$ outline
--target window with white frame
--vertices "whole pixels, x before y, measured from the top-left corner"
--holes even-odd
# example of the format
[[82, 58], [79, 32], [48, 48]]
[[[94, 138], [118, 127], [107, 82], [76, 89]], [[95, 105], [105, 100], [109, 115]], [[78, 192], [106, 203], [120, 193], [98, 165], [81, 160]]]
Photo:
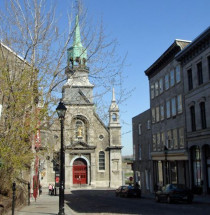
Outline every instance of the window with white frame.
[[160, 120], [160, 115], [159, 106], [157, 106], [156, 109], [156, 122], [159, 122]]
[[159, 88], [158, 81], [156, 81], [155, 84], [155, 96], [158, 96], [159, 94]]
[[154, 84], [152, 84], [150, 88], [151, 99], [155, 98], [154, 97]]
[[166, 117], [169, 118], [170, 118], [171, 114], [170, 107], [170, 100], [166, 101]]
[[139, 148], [138, 153], [138, 157], [140, 161], [142, 158], [141, 144], [139, 144], [138, 147]]
[[176, 83], [179, 83], [181, 79], [180, 70], [180, 65], [177, 65], [175, 71], [176, 69]]
[[155, 123], [155, 108], [152, 108], [151, 112], [152, 110], [152, 123]]
[[102, 151], [100, 151], [99, 154], [99, 170], [105, 170], [105, 153]]
[[182, 127], [183, 128], [179, 128], [178, 132], [179, 130], [179, 146], [180, 148], [184, 148], [184, 128]]
[[172, 148], [172, 137], [171, 130], [168, 130], [167, 133], [167, 140], [168, 144], [167, 148]]
[[140, 124], [138, 124], [138, 134], [141, 135], [142, 133], [142, 125]]
[[163, 93], [163, 80], [164, 79], [160, 78], [159, 83], [159, 92], [160, 94]]
[[177, 109], [178, 115], [180, 112], [181, 114], [183, 110], [182, 103], [182, 95], [181, 94], [177, 96]]
[[170, 85], [171, 87], [174, 86], [175, 82], [174, 77], [174, 70], [173, 68], [170, 72]]
[[177, 129], [173, 129], [173, 143], [174, 149], [177, 149], [178, 148], [178, 144], [177, 133]]
[[164, 120], [164, 105], [162, 105], [164, 104], [160, 105], [160, 120]]
[[172, 116], [175, 116], [176, 114], [176, 98], [175, 97], [171, 99], [171, 105], [172, 107], [171, 106], [172, 112]]
[[165, 77], [165, 90], [169, 89], [169, 74], [166, 74]]

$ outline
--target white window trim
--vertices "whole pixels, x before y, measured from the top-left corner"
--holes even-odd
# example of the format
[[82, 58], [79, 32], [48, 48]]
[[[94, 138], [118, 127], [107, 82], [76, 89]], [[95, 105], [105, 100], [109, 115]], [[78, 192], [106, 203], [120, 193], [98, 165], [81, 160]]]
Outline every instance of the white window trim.
[[162, 94], [164, 90], [163, 87], [163, 78], [160, 78], [159, 81], [159, 94]]

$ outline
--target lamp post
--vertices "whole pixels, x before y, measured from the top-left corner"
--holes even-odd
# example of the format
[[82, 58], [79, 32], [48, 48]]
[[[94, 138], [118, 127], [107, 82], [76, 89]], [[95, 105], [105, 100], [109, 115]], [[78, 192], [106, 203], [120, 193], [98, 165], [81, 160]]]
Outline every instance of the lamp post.
[[56, 111], [60, 120], [61, 128], [61, 141], [60, 158], [60, 177], [59, 194], [59, 211], [58, 215], [65, 215], [64, 208], [64, 170], [65, 172], [64, 165], [64, 157], [63, 134], [64, 124], [65, 114], [67, 109], [62, 101], [63, 100], [61, 100], [57, 108], [56, 107]]
[[165, 145], [164, 147], [165, 161], [165, 184], [168, 184], [168, 172], [167, 161], [167, 157], [168, 149]]

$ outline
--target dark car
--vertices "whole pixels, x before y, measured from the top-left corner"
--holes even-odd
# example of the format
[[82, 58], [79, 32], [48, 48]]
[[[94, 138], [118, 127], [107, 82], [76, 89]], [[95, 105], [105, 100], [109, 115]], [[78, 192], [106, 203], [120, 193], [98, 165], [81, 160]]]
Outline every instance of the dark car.
[[171, 203], [173, 201], [178, 201], [185, 200], [189, 203], [192, 203], [193, 198], [193, 194], [191, 190], [186, 187], [185, 185], [179, 184], [167, 184], [166, 186], [162, 187], [163, 188], [155, 193], [155, 198], [156, 202], [164, 201], [168, 201], [166, 202]]
[[140, 198], [141, 196], [141, 189], [133, 187], [134, 186], [120, 186], [117, 190], [116, 188], [116, 193], [115, 191], [116, 196], [125, 197], [136, 197]]

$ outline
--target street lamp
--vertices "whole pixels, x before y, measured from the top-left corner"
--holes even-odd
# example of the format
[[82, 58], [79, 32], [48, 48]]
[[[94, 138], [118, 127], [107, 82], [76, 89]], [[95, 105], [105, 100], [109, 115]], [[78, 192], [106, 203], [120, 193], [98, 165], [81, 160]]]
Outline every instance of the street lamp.
[[57, 108], [56, 107], [56, 111], [60, 120], [61, 128], [61, 141], [60, 158], [60, 177], [59, 194], [59, 211], [58, 215], [65, 215], [64, 210], [64, 170], [65, 172], [64, 165], [64, 157], [63, 134], [64, 124], [65, 114], [67, 109], [62, 101], [63, 100], [61, 100]]
[[165, 159], [165, 184], [168, 184], [168, 174], [167, 161], [167, 157], [168, 149], [165, 145], [164, 147], [164, 151]]

